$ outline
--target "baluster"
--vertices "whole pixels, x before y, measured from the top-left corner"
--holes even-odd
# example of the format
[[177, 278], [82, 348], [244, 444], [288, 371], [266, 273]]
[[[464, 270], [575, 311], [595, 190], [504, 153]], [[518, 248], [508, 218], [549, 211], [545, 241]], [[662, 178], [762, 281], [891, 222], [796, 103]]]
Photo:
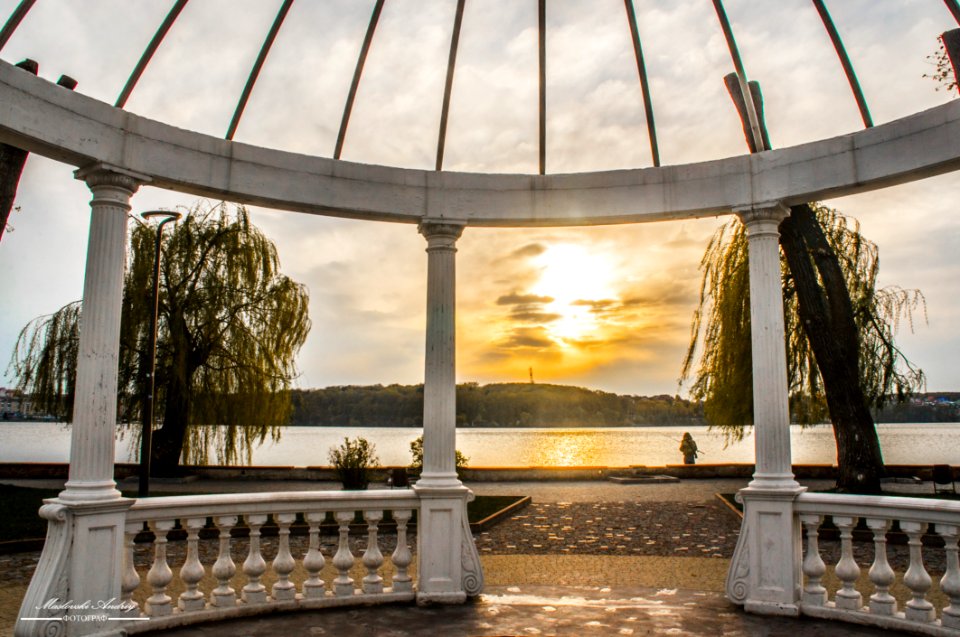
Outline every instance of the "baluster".
[[173, 573], [167, 562], [166, 550], [167, 542], [167, 533], [174, 527], [174, 520], [164, 520], [160, 521], [152, 521], [148, 524], [155, 535], [154, 546], [154, 561], [147, 575], [147, 581], [154, 593], [146, 600], [146, 611], [149, 616], [156, 617], [170, 615], [172, 611], [171, 597], [166, 594], [166, 589], [173, 578]]
[[349, 596], [354, 594], [354, 580], [349, 576], [349, 572], [355, 562], [349, 546], [349, 524], [354, 518], [354, 511], [337, 511], [334, 516], [339, 525], [339, 538], [338, 549], [332, 562], [339, 574], [333, 581], [335, 596]]
[[385, 561], [378, 545], [378, 526], [383, 517], [383, 511], [364, 511], [364, 518], [368, 526], [368, 532], [367, 547], [361, 560], [369, 573], [363, 578], [363, 592], [367, 594], [377, 594], [383, 592], [383, 580], [378, 571]]
[[187, 543], [187, 555], [184, 563], [180, 571], [180, 577], [187, 589], [179, 595], [178, 606], [181, 611], [196, 611], [205, 609], [205, 601], [203, 593], [197, 589], [206, 572], [199, 559], [198, 548], [198, 531], [204, 527], [206, 518], [191, 518], [186, 520], [186, 527], [188, 532]]
[[237, 601], [235, 591], [230, 585], [230, 581], [236, 572], [236, 567], [231, 557], [230, 550], [230, 530], [237, 524], [238, 516], [221, 516], [214, 519], [220, 531], [218, 557], [212, 569], [212, 573], [218, 582], [218, 586], [211, 592], [211, 605], [218, 608], [235, 606]]
[[392, 514], [397, 526], [397, 544], [391, 558], [396, 571], [392, 581], [392, 592], [413, 592], [412, 579], [407, 572], [407, 568], [413, 559], [407, 542], [407, 525], [412, 514], [412, 510], [396, 510]]
[[272, 563], [272, 567], [277, 576], [277, 580], [272, 587], [272, 595], [274, 600], [295, 600], [296, 591], [295, 586], [289, 578], [296, 565], [295, 561], [291, 554], [289, 545], [290, 525], [295, 521], [296, 515], [292, 513], [283, 513], [275, 516], [279, 529], [279, 545], [278, 552]]
[[247, 557], [242, 565], [243, 571], [248, 580], [242, 589], [242, 600], [248, 604], [263, 603], [267, 601], [266, 587], [259, 581], [266, 569], [266, 563], [261, 553], [260, 544], [260, 529], [267, 519], [267, 515], [263, 514], [256, 515], [246, 515], [245, 519], [250, 530], [249, 537], [249, 548]]
[[806, 583], [803, 589], [802, 599], [803, 603], [815, 606], [823, 606], [827, 598], [827, 592], [820, 582], [826, 571], [826, 566], [819, 552], [818, 535], [818, 530], [823, 520], [823, 515], [801, 515], [800, 520], [806, 530], [807, 544], [807, 550], [803, 560], [802, 567], [803, 572], [806, 577]]
[[319, 533], [320, 526], [325, 516], [324, 512], [306, 513], [305, 518], [309, 525], [309, 544], [308, 551], [303, 560], [303, 565], [309, 577], [304, 581], [302, 590], [304, 599], [313, 599], [325, 597], [325, 584], [319, 576], [325, 564], [325, 560], [320, 550]]
[[926, 598], [926, 594], [932, 585], [932, 581], [923, 564], [922, 553], [922, 536], [927, 527], [927, 523], [900, 521], [900, 527], [907, 534], [910, 554], [910, 564], [902, 582], [910, 589], [913, 598], [906, 603], [905, 614], [906, 619], [913, 621], [927, 623], [935, 620], [935, 611], [933, 606]]
[[943, 627], [948, 628], [960, 629], [960, 561], [958, 561], [958, 525], [951, 525], [937, 524], [936, 529], [944, 541], [946, 569], [940, 583], [941, 591], [950, 599], [950, 604], [942, 610], [941, 623]]
[[857, 521], [857, 517], [833, 516], [834, 523], [840, 531], [841, 547], [841, 558], [835, 568], [835, 573], [842, 584], [841, 589], [836, 592], [836, 606], [841, 609], [852, 610], [859, 610], [862, 605], [862, 596], [855, 588], [857, 580], [860, 574], [860, 569], [853, 556], [852, 543], [852, 531]]
[[135, 545], [134, 541], [135, 537], [142, 527], [142, 523], [132, 523], [125, 526], [124, 546], [123, 573], [121, 581], [121, 604], [122, 608], [120, 615], [126, 617], [138, 617], [140, 613], [139, 605], [133, 598], [133, 594], [139, 586], [140, 578], [135, 567], [134, 555]]
[[890, 528], [892, 521], [881, 519], [867, 519], [866, 524], [873, 533], [875, 549], [874, 561], [868, 572], [869, 577], [877, 591], [871, 595], [869, 601], [869, 606], [871, 613], [884, 616], [893, 616], [897, 611], [897, 601], [889, 592], [890, 586], [895, 582], [895, 573], [888, 562], [887, 553], [887, 542], [886, 535]]

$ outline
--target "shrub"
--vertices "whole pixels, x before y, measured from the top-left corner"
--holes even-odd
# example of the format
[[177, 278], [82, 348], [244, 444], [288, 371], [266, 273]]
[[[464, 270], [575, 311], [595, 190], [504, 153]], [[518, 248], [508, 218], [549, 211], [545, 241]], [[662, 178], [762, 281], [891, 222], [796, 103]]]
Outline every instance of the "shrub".
[[[413, 460], [410, 468], [418, 472], [422, 470], [423, 458], [423, 436], [421, 435], [409, 444]], [[455, 464], [458, 471], [466, 466], [470, 459], [457, 449], [456, 451]]]
[[329, 459], [342, 483], [344, 489], [366, 489], [370, 481], [370, 469], [379, 467], [380, 463], [374, 445], [362, 437], [352, 440], [345, 437], [342, 446], [330, 448]]

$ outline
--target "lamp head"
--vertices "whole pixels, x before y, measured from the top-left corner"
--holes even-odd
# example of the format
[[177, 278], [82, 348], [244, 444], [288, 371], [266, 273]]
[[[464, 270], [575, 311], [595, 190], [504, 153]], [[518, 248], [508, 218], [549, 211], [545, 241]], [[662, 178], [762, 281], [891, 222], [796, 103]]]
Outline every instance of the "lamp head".
[[176, 221], [182, 217], [182, 213], [176, 211], [164, 210], [152, 210], [141, 213], [140, 215], [144, 220], [159, 219], [163, 222]]

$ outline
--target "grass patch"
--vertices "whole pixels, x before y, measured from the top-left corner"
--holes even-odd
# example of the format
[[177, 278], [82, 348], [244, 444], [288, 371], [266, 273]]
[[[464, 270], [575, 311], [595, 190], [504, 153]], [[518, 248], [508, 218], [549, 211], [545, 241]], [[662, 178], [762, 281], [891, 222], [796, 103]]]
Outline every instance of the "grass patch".
[[38, 515], [38, 510], [43, 503], [43, 499], [55, 497], [59, 494], [60, 489], [39, 489], [20, 487], [0, 484], [0, 505], [3, 509], [3, 515], [0, 515], [0, 541], [5, 541], [38, 538], [43, 538], [46, 534], [47, 521]]
[[468, 503], [468, 518], [471, 523], [478, 522], [509, 506], [514, 504], [523, 498], [523, 496], [514, 496], [490, 495], [486, 496], [478, 495], [473, 502]]

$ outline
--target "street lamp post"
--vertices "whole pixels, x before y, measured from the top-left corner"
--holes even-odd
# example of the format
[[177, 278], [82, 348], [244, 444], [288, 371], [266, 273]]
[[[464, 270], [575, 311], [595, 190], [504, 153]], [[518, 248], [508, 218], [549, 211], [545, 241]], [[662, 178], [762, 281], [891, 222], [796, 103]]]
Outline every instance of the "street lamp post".
[[145, 397], [142, 418], [142, 429], [140, 459], [138, 497], [145, 497], [149, 495], [149, 485], [152, 438], [152, 431], [154, 422], [156, 349], [159, 300], [159, 289], [161, 246], [163, 228], [167, 223], [176, 221], [182, 216], [180, 212], [161, 210], [156, 210], [140, 213], [145, 220], [162, 219], [156, 228], [155, 253], [153, 280], [153, 310], [151, 314], [149, 349], [148, 385]]

